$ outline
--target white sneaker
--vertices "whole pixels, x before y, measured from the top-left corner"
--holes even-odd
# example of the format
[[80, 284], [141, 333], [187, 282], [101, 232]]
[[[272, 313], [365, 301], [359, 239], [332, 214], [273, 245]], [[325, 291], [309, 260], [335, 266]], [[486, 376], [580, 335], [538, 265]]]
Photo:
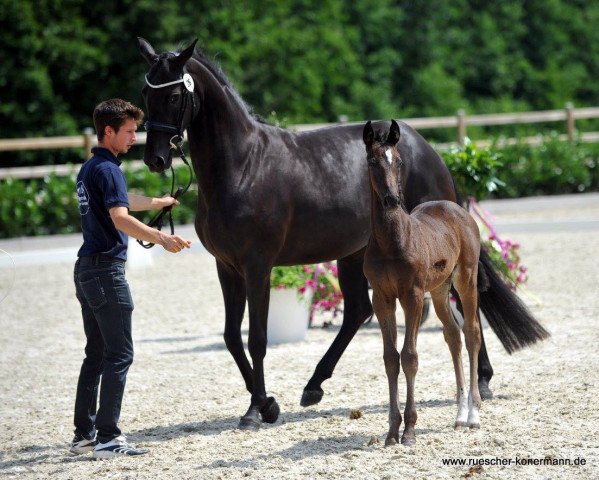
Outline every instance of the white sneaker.
[[121, 435], [105, 443], [98, 443], [93, 450], [93, 457], [96, 459], [103, 459], [121, 455], [132, 456], [140, 455], [148, 453], [149, 449], [140, 449], [136, 448], [132, 445], [128, 444], [124, 435]]
[[94, 449], [97, 444], [95, 436], [92, 438], [86, 438], [84, 435], [76, 434], [73, 439], [70, 445], [69, 451], [74, 454], [78, 455], [90, 452]]

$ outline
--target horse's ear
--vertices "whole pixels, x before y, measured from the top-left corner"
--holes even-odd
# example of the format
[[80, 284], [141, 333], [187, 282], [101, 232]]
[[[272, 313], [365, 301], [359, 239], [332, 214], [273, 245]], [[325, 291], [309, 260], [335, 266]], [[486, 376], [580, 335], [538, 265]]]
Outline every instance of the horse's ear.
[[182, 70], [187, 61], [191, 58], [194, 52], [195, 46], [198, 40], [197, 37], [190, 45], [171, 60], [175, 66], [177, 68]]
[[391, 120], [391, 125], [387, 140], [385, 141], [389, 144], [395, 146], [398, 142], [400, 138], [400, 130], [399, 126], [395, 120]]
[[153, 48], [148, 41], [141, 37], [137, 37], [140, 51], [141, 54], [146, 60], [150, 65], [153, 65], [158, 57]]
[[374, 133], [370, 119], [365, 125], [363, 131], [363, 140], [366, 146], [369, 147], [371, 146], [374, 140]]

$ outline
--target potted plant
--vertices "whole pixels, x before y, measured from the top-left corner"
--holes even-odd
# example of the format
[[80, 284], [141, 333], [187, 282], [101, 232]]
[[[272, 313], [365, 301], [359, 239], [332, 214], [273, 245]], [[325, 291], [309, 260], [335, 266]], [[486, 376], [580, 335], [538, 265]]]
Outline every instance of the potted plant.
[[343, 297], [339, 287], [337, 265], [333, 262], [328, 262], [321, 264], [312, 265], [278, 266], [274, 267], [271, 274], [271, 290], [268, 321], [268, 337], [269, 343], [278, 343], [303, 340], [307, 329], [315, 313], [320, 312], [332, 312], [334, 317], [341, 309], [341, 302]]

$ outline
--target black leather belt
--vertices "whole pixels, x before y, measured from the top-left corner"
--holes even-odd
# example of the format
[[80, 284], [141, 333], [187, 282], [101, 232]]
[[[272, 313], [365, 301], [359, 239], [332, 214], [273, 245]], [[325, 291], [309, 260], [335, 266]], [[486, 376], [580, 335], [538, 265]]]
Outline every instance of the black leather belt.
[[97, 266], [103, 264], [125, 263], [125, 261], [121, 259], [99, 255], [95, 255], [93, 256], [86, 256], [80, 257], [78, 261], [80, 266]]

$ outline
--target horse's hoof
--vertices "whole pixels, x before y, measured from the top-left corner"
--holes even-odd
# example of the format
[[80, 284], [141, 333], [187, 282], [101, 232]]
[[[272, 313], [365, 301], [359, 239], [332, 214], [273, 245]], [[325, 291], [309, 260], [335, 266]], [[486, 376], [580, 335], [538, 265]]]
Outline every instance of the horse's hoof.
[[271, 424], [276, 422], [279, 416], [280, 412], [280, 408], [274, 397], [268, 397], [267, 401], [260, 411], [261, 415], [263, 421]]
[[392, 436], [393, 437], [387, 437], [385, 441], [385, 445], [386, 447], [389, 446], [397, 445], [398, 443], [398, 442], [397, 438]]
[[468, 423], [460, 421], [456, 421], [454, 425], [454, 429], [455, 431], [459, 431], [466, 427]]
[[478, 381], [479, 392], [482, 400], [490, 400], [494, 398], [493, 393], [489, 387], [488, 383], [488, 379], [483, 378]]
[[473, 423], [468, 423], [468, 425], [467, 426], [472, 430], [480, 429], [480, 423], [476, 422], [471, 422]]
[[238, 427], [240, 430], [251, 431], [258, 431], [260, 428], [261, 422], [252, 416], [245, 416], [241, 418]]
[[401, 441], [402, 444], [406, 446], [412, 446], [416, 444], [416, 438], [412, 436], [408, 437], [404, 436], [402, 436]]
[[317, 404], [323, 399], [324, 392], [321, 388], [317, 390], [304, 390], [300, 403], [301, 406], [305, 407]]

